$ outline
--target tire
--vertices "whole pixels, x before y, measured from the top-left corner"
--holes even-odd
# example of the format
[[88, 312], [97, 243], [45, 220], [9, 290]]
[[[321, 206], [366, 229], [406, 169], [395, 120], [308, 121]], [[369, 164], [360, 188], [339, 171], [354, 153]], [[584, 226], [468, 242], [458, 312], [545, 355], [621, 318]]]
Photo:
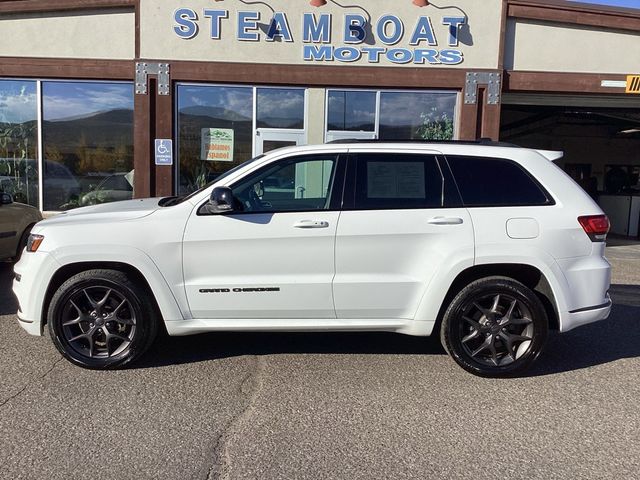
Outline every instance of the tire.
[[524, 371], [537, 359], [545, 344], [548, 332], [548, 321], [545, 308], [535, 293], [518, 281], [505, 277], [487, 277], [471, 283], [459, 292], [448, 307], [444, 315], [440, 332], [442, 344], [451, 357], [464, 369], [477, 376], [498, 378], [514, 376]]
[[153, 299], [147, 291], [136, 284], [123, 272], [115, 270], [89, 270], [77, 274], [65, 281], [54, 294], [48, 310], [48, 326], [51, 337], [56, 347], [67, 360], [81, 367], [91, 369], [112, 369], [122, 367], [133, 362], [149, 348], [155, 339], [158, 328], [158, 317]]
[[20, 238], [17, 248], [16, 253], [13, 259], [13, 261], [17, 263], [20, 259], [25, 248], [26, 248], [31, 230], [34, 225], [29, 225], [23, 232]]

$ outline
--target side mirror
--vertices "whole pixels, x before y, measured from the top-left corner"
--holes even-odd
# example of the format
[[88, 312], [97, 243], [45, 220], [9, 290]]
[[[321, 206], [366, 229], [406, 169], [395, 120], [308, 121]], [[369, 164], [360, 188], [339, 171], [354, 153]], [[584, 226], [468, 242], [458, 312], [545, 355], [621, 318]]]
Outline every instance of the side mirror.
[[13, 204], [13, 199], [11, 195], [7, 193], [1, 193], [0, 196], [0, 204], [3, 205]]
[[217, 214], [230, 213], [235, 210], [235, 200], [231, 189], [227, 187], [215, 187], [212, 192], [207, 207], [208, 213]]

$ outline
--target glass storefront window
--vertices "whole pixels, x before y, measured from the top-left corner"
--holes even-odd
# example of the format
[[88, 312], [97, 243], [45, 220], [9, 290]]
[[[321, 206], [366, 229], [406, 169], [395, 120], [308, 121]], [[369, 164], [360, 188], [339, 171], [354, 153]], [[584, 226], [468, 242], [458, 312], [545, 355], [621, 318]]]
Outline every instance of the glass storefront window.
[[353, 90], [329, 90], [327, 94], [327, 139], [368, 138], [378, 138], [382, 140], [453, 140], [455, 133], [455, 114], [457, 99], [457, 92]]
[[191, 192], [203, 186], [224, 172], [252, 157], [253, 145], [253, 87], [203, 86], [179, 85], [177, 90], [178, 98], [179, 185], [177, 193], [181, 195]]
[[457, 97], [457, 93], [413, 92], [381, 92], [380, 104], [379, 138], [385, 140], [407, 140], [411, 139], [430, 140], [452, 140], [454, 136], [454, 115]]
[[291, 135], [304, 136], [306, 92], [304, 88], [274, 88], [268, 87], [182, 84], [177, 86], [178, 180], [177, 195], [183, 195], [192, 192], [214, 180], [220, 175], [257, 154], [287, 145], [300, 144], [298, 139], [290, 139]]
[[133, 190], [133, 85], [128, 83], [82, 82], [58, 82], [46, 81], [42, 83], [43, 107], [43, 211], [57, 211], [88, 205], [132, 198]]
[[305, 100], [305, 91], [302, 89], [257, 88], [257, 128], [304, 129]]
[[339, 91], [333, 90], [328, 92], [328, 131], [362, 131], [371, 132], [375, 131], [376, 103], [377, 92], [372, 91]]
[[17, 202], [38, 206], [39, 196], [39, 184], [37, 159], [37, 115], [37, 85], [36, 81], [8, 80], [0, 80], [0, 191], [11, 194]]

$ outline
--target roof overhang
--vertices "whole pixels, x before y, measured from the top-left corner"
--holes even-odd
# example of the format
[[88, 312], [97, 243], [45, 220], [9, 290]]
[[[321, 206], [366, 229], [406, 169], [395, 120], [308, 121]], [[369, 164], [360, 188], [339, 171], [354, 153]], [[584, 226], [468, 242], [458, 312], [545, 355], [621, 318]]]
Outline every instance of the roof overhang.
[[617, 30], [640, 32], [640, 9], [606, 6], [562, 0], [508, 0], [508, 16], [510, 17], [559, 23], [572, 24]]

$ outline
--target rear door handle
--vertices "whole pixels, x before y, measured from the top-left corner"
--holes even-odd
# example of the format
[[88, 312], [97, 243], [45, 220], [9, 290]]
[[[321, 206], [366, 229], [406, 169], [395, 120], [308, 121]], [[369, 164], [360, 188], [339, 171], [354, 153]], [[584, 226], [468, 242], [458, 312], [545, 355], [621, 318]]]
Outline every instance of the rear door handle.
[[329, 222], [325, 221], [311, 220], [303, 220], [298, 222], [293, 225], [296, 228], [301, 228], [305, 229], [314, 228], [328, 228], [329, 226]]
[[458, 217], [432, 217], [428, 222], [429, 224], [436, 225], [459, 225], [463, 223], [463, 219]]

